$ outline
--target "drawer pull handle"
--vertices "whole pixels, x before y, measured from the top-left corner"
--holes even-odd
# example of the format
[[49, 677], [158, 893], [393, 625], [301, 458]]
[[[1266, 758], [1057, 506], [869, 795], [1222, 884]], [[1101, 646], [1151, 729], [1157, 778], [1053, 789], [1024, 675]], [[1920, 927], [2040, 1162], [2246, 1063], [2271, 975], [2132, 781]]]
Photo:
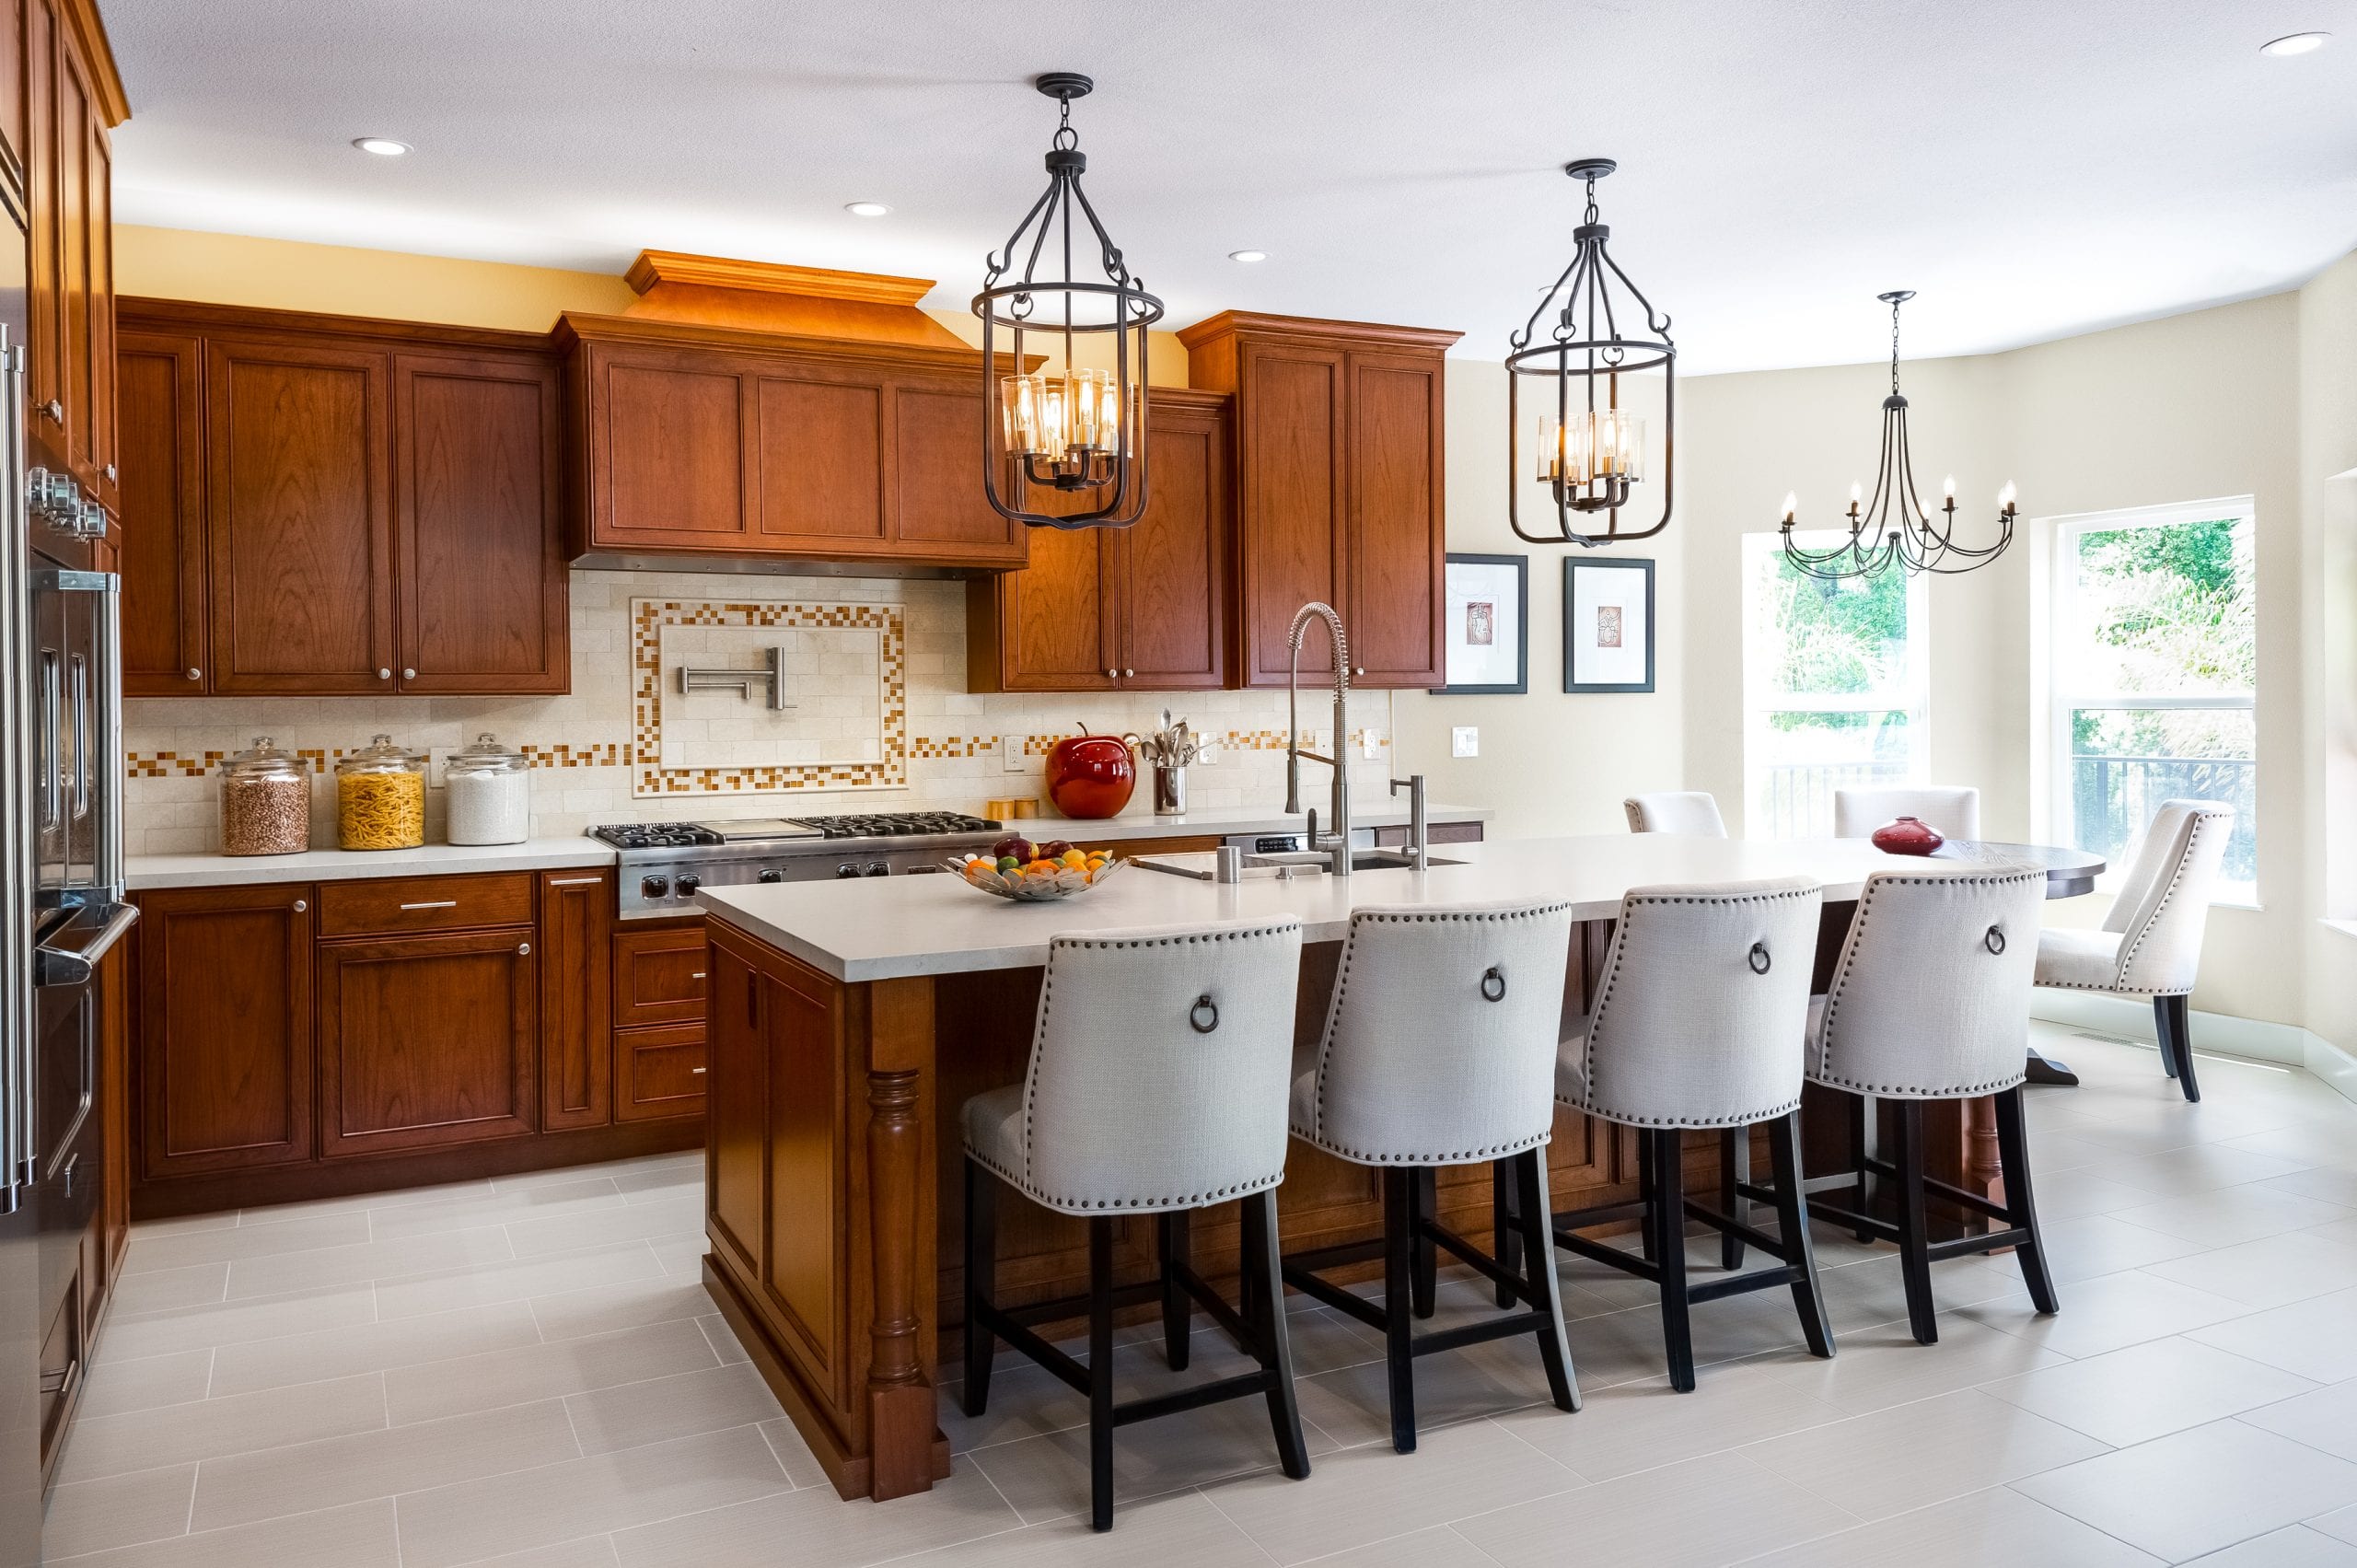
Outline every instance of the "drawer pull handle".
[[457, 907], [457, 900], [453, 900], [404, 903], [398, 907], [403, 912], [410, 912], [453, 908]]
[[551, 878], [547, 885], [552, 887], [566, 887], [594, 885], [603, 880], [601, 876], [558, 878]]
[[697, 981], [702, 981], [707, 978], [706, 971], [695, 971], [691, 973], [691, 978]]
[[698, 1067], [691, 1070], [691, 1075], [704, 1075], [708, 1070], [703, 1067]]

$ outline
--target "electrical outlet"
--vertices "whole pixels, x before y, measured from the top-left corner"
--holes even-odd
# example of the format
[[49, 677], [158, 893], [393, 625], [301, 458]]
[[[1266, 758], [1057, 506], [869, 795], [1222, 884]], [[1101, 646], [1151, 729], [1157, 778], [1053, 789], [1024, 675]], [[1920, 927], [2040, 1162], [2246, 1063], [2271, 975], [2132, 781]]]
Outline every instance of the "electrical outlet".
[[1028, 770], [1028, 760], [1027, 754], [1028, 736], [1011, 734], [1002, 737], [1002, 769], [1007, 772], [1021, 772]]
[[1452, 726], [1452, 758], [1470, 758], [1479, 756], [1479, 734], [1477, 726]]
[[1370, 727], [1362, 730], [1359, 734], [1363, 758], [1369, 760], [1377, 760], [1383, 755], [1383, 738], [1380, 731]]

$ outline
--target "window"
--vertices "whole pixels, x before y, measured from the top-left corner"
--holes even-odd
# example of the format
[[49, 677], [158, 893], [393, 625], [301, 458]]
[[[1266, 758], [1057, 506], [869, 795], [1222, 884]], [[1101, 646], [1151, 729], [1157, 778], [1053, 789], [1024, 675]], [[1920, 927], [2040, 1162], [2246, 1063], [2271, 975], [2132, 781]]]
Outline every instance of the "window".
[[[1790, 565], [1777, 533], [1755, 533], [1744, 538], [1745, 748], [1748, 832], [1754, 837], [1824, 836], [1833, 831], [1833, 789], [1847, 785], [1920, 779], [1925, 771], [1927, 739], [1925, 665], [1926, 593], [1922, 578], [1890, 570], [1866, 579], [1818, 580]], [[1847, 534], [1796, 535], [1803, 547], [1823, 548]]]
[[2170, 798], [2209, 798], [2233, 805], [2238, 814], [2225, 854], [2216, 901], [2256, 903], [2254, 519], [2250, 500], [2243, 498], [2059, 518], [2046, 661], [2049, 679], [2048, 759], [2050, 819], [2073, 844], [2104, 854], [2117, 869], [2160, 803]]

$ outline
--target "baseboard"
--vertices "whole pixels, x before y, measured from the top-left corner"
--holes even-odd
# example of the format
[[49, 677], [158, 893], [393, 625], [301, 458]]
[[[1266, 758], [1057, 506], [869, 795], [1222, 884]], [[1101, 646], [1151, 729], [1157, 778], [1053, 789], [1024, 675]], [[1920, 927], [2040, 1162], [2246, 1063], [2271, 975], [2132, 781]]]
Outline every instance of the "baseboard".
[[[2310, 1030], [2295, 1026], [2195, 1010], [2190, 1015], [2189, 1028], [2198, 1051], [2303, 1068], [2352, 1102], [2357, 1104], [2357, 1059]], [[2064, 990], [2042, 989], [2034, 993], [2031, 1015], [2043, 1020], [2157, 1045], [2154, 1011], [2150, 1000]]]

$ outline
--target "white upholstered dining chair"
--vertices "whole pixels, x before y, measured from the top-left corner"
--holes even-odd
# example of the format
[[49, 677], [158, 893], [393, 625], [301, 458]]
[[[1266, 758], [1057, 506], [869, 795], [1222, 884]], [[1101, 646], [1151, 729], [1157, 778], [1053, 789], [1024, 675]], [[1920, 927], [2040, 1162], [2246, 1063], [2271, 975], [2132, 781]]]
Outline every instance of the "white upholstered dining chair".
[[2037, 985], [2152, 998], [2164, 1070], [2177, 1079], [2187, 1101], [2200, 1099], [2189, 1040], [2189, 993], [2196, 982], [2209, 905], [2235, 814], [2232, 807], [2213, 801], [2171, 799], [2160, 805], [2119, 884], [2110, 911], [2098, 929], [2049, 929], [2040, 933], [2036, 972]]
[[1881, 827], [1901, 817], [1913, 817], [1949, 839], [1978, 840], [1980, 835], [1980, 791], [1973, 786], [1927, 786], [1846, 787], [1834, 790], [1835, 836], [1840, 838], [1867, 838]]
[[1638, 833], [1663, 833], [1723, 838], [1728, 836], [1714, 797], [1706, 791], [1651, 792], [1625, 798], [1624, 808], [1631, 831]]

